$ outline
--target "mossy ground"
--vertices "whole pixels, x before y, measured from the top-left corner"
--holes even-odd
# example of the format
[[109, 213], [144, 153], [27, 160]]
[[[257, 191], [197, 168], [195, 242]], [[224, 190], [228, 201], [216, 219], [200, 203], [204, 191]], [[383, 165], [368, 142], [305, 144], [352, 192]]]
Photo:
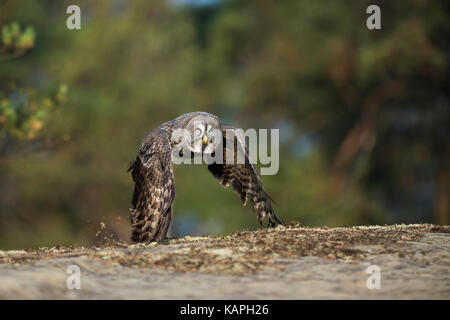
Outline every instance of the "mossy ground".
[[292, 222], [289, 226], [251, 231], [236, 232], [229, 235], [214, 237], [213, 236], [176, 238], [157, 243], [143, 244], [130, 244], [116, 241], [97, 247], [65, 247], [41, 248], [37, 250], [0, 251], [0, 264], [7, 264], [17, 266], [42, 260], [77, 257], [84, 257], [99, 261], [106, 266], [120, 266], [136, 268], [156, 268], [184, 272], [197, 272], [209, 274], [244, 276], [264, 270], [284, 270], [291, 260], [307, 256], [314, 256], [329, 260], [338, 260], [351, 264], [364, 259], [369, 255], [390, 254], [398, 257], [413, 256], [418, 250], [410, 248], [409, 244], [419, 240], [425, 233], [450, 233], [450, 226], [439, 226], [427, 224], [413, 225], [367, 226], [332, 228], [325, 227], [317, 228], [306, 228]]

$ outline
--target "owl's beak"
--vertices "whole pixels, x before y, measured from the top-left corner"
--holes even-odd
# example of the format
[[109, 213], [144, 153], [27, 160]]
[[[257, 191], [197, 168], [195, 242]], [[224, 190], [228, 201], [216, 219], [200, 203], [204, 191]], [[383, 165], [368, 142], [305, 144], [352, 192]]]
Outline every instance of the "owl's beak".
[[208, 136], [204, 135], [202, 140], [204, 145], [208, 144], [207, 143], [208, 138], [206, 137]]

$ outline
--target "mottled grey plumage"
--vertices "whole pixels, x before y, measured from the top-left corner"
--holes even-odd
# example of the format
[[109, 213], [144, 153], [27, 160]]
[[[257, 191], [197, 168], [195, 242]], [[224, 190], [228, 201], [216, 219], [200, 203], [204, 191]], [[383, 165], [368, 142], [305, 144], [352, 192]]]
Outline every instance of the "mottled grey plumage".
[[[194, 128], [191, 120], [201, 118], [204, 123], [204, 135], [209, 127], [222, 131], [223, 143], [219, 144], [225, 156], [226, 150], [234, 144], [234, 156], [236, 160], [239, 154], [245, 158], [245, 163], [221, 164], [215, 163], [208, 165], [208, 169], [219, 181], [225, 188], [231, 184], [234, 190], [241, 198], [245, 206], [249, 197], [255, 210], [260, 226], [267, 215], [271, 227], [277, 224], [284, 224], [282, 220], [277, 217], [271, 205], [271, 199], [265, 191], [255, 167], [250, 161], [247, 147], [244, 142], [236, 138], [226, 139], [226, 130], [236, 130], [232, 127], [221, 125], [219, 118], [211, 114], [203, 112], [194, 112], [179, 116], [175, 119], [165, 123], [148, 133], [141, 143], [139, 154], [129, 167], [135, 184], [132, 202], [133, 207], [130, 212], [132, 229], [131, 241], [142, 242], [159, 241], [165, 238], [168, 230], [171, 218], [171, 208], [175, 195], [174, 177], [172, 166], [172, 151], [181, 141], [173, 136], [175, 129], [187, 129], [193, 133]], [[197, 153], [199, 149], [198, 142], [193, 138], [191, 153]], [[206, 145], [201, 152], [205, 152], [214, 141], [214, 137], [208, 137]], [[210, 148], [209, 153], [216, 151]]]

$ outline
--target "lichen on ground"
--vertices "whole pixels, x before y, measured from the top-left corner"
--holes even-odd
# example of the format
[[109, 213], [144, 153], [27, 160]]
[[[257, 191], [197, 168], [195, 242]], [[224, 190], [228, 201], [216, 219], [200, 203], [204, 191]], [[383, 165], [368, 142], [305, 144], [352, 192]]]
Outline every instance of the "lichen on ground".
[[333, 228], [324, 227], [318, 228], [307, 228], [293, 222], [290, 226], [250, 231], [244, 231], [216, 237], [212, 236], [175, 238], [158, 243], [142, 244], [129, 244], [122, 242], [111, 243], [104, 246], [87, 248], [81, 247], [75, 248], [65, 247], [41, 248], [37, 250], [11, 251], [0, 251], [0, 264], [8, 264], [17, 266], [43, 260], [74, 257], [84, 257], [99, 261], [106, 266], [120, 266], [136, 268], [156, 268], [173, 271], [242, 276], [252, 274], [264, 270], [284, 270], [291, 260], [307, 256], [314, 256], [329, 260], [337, 260], [350, 264], [365, 259], [368, 255], [389, 254], [400, 257], [413, 256], [417, 250], [410, 249], [408, 245], [418, 240], [426, 233], [450, 233], [450, 226], [437, 226], [428, 224], [414, 225], [368, 226]]

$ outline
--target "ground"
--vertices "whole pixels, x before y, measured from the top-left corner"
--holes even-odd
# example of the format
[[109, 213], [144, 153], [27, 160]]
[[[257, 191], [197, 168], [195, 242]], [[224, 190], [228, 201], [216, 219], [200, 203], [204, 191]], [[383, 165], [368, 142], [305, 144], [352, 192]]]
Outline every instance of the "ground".
[[[227, 299], [450, 299], [450, 226], [419, 225], [369, 226], [337, 228], [305, 228], [295, 223], [289, 226], [241, 232], [219, 237], [188, 237], [143, 245], [117, 243], [91, 248], [75, 248], [59, 247], [22, 251], [0, 251], [0, 298], [49, 299]], [[69, 274], [65, 272], [70, 265], [78, 265], [81, 272], [81, 289], [67, 289], [66, 282]], [[380, 268], [380, 289], [367, 289], [367, 268], [373, 264]]]

